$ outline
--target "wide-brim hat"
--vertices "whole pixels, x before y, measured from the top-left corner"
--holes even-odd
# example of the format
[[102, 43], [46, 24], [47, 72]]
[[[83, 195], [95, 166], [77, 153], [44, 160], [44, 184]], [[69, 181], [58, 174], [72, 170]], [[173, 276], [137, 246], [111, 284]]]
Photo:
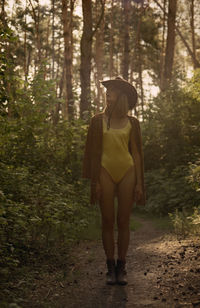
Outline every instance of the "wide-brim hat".
[[134, 86], [126, 80], [121, 77], [115, 77], [117, 78], [107, 80], [103, 80], [99, 81], [103, 84], [103, 86], [107, 88], [112, 86], [114, 88], [121, 89], [121, 91], [127, 95], [128, 100], [129, 110], [133, 109], [135, 106], [137, 102], [137, 98], [138, 98], [137, 92]]

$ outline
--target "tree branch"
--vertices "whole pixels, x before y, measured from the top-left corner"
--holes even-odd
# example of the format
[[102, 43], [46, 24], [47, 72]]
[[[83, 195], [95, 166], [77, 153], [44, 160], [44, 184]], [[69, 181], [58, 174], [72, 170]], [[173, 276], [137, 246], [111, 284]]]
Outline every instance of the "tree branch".
[[[196, 67], [200, 67], [200, 62], [196, 59], [195, 55], [189, 45], [179, 29], [177, 25], [175, 25], [175, 29], [177, 32], [177, 33], [181, 39], [191, 57], [193, 61], [194, 64], [195, 62]], [[166, 13], [164, 9], [157, 0], [153, 0], [159, 7], [164, 13]]]

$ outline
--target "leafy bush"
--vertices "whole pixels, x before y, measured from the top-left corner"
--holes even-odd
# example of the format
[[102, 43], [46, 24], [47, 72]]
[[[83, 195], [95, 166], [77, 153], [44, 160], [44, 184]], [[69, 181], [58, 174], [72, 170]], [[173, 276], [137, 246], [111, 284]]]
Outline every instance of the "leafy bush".
[[179, 166], [170, 173], [163, 169], [153, 170], [155, 171], [150, 171], [145, 174], [147, 191], [147, 203], [146, 210], [158, 214], [164, 215], [169, 213], [175, 211], [175, 209], [190, 208], [196, 206], [200, 203], [200, 194], [197, 188], [198, 177], [196, 177], [196, 173], [194, 173], [194, 170], [187, 166]]
[[191, 210], [193, 210], [193, 212], [183, 209], [180, 211], [177, 210], [173, 213], [169, 213], [169, 216], [173, 224], [174, 230], [176, 234], [185, 237], [191, 234], [194, 235], [200, 235], [200, 205], [199, 207], [195, 207]]
[[[30, 254], [35, 252], [39, 255], [50, 249], [56, 251], [57, 247], [69, 246], [71, 242], [77, 240], [82, 230], [87, 227], [95, 212], [88, 207], [89, 201], [88, 183], [80, 180], [83, 150], [86, 132], [85, 123], [80, 120], [76, 120], [72, 123], [62, 119], [56, 126], [49, 117], [49, 109], [45, 108], [40, 112], [41, 105], [45, 99], [45, 93], [51, 93], [48, 88], [53, 86], [49, 82], [43, 88], [42, 96], [37, 97], [37, 103], [33, 104], [32, 100], [33, 94], [36, 95], [41, 82], [35, 82], [33, 93], [31, 86], [25, 92], [18, 88], [18, 100], [15, 107], [18, 117], [0, 117], [0, 234], [1, 243], [0, 245], [1, 271], [6, 278], [11, 271], [28, 262]], [[54, 99], [48, 96], [48, 100]]]

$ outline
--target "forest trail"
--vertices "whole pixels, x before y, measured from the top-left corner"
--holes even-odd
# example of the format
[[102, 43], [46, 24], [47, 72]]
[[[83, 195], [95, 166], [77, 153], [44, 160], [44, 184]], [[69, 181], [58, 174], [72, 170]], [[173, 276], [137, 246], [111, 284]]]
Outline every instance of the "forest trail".
[[193, 239], [178, 240], [173, 234], [167, 233], [162, 230], [155, 228], [152, 221], [137, 217], [136, 219], [141, 223], [141, 227], [136, 230], [131, 232], [131, 238], [127, 258], [128, 285], [124, 286], [107, 286], [105, 283], [105, 274], [106, 270], [104, 254], [101, 241], [85, 242], [81, 242], [75, 249], [73, 253], [73, 261], [70, 266], [70, 269], [65, 278], [61, 282], [55, 274], [50, 274], [43, 280], [39, 280], [31, 294], [27, 303], [29, 307], [76, 308], [80, 307], [89, 308], [101, 308], [146, 307], [200, 307], [200, 281], [199, 277], [200, 273], [200, 243]]

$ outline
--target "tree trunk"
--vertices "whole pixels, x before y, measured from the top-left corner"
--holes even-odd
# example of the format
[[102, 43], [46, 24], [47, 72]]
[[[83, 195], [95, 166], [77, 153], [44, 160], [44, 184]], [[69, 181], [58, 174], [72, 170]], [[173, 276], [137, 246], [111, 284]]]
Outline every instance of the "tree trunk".
[[[192, 59], [192, 60], [198, 68], [200, 67], [200, 63], [195, 56], [192, 50], [186, 40], [177, 26], [175, 24], [175, 29], [177, 32], [177, 33], [181, 39], [187, 50]], [[164, 9], [157, 0], [153, 0], [160, 8], [164, 13], [165, 11]]]
[[138, 78], [140, 90], [140, 97], [142, 114], [142, 118], [143, 118], [144, 112], [144, 96], [143, 81], [142, 70], [143, 72], [142, 61], [142, 55], [141, 38], [141, 26], [143, 10], [143, 8], [142, 6], [140, 10], [138, 10], [138, 22], [136, 36], [136, 48], [137, 60], [138, 68], [137, 66], [138, 74]]
[[194, 16], [194, 0], [191, 0], [190, 9], [190, 22], [192, 37], [192, 49], [194, 57], [193, 58], [193, 66], [195, 70], [198, 66], [198, 64], [196, 60], [196, 44], [195, 33]]
[[110, 34], [109, 41], [110, 39], [109, 50], [109, 75], [111, 79], [113, 76], [114, 61], [113, 58], [114, 41], [113, 28], [113, 10], [114, 0], [112, 0], [111, 2], [111, 6], [110, 23]]
[[6, 2], [5, 4], [5, 0], [1, 0], [1, 12], [0, 17], [2, 22], [5, 28], [7, 24], [6, 22], [6, 18], [5, 7]]
[[128, 75], [129, 68], [130, 56], [129, 37], [129, 28], [130, 10], [130, 0], [122, 0], [123, 9], [124, 17], [124, 41], [123, 60], [122, 68], [123, 68], [122, 74], [124, 79], [128, 80], [129, 74]]
[[92, 5], [90, 0], [82, 0], [83, 22], [83, 31], [81, 39], [81, 62], [80, 69], [81, 91], [80, 110], [80, 114], [82, 118], [83, 116], [85, 111], [90, 111], [91, 105], [90, 83], [91, 68], [92, 46]]
[[[104, 46], [104, 19], [102, 19], [98, 30], [96, 31], [95, 40], [95, 46], [94, 57], [96, 68], [95, 81], [97, 90], [96, 101], [95, 99], [96, 103], [97, 110], [99, 113], [102, 103], [101, 105], [103, 95], [99, 80], [102, 80], [103, 76], [103, 66]], [[99, 0], [96, 0], [96, 16], [100, 15], [98, 13], [99, 11], [98, 6]]]
[[54, 49], [55, 41], [55, 28], [54, 24], [55, 16], [55, 0], [52, 0], [52, 79], [54, 79], [54, 72], [55, 56], [55, 47]]
[[36, 11], [33, 5], [31, 0], [29, 0], [30, 6], [31, 4], [32, 11], [32, 15], [35, 25], [35, 37], [37, 49], [36, 51], [35, 62], [34, 73], [36, 74], [38, 68], [41, 62], [41, 47], [40, 30], [40, 7], [39, 0], [36, 1], [38, 6], [38, 13], [36, 13]]
[[160, 88], [163, 83], [164, 73], [164, 67], [165, 51], [165, 39], [166, 23], [166, 0], [164, 0], [163, 6], [164, 10], [163, 13], [162, 30], [162, 40], [161, 47], [160, 64]]
[[74, 0], [70, 0], [70, 7], [67, 5], [68, 1], [66, 0], [62, 0], [62, 15], [63, 19], [64, 37], [64, 50], [65, 68], [65, 72], [66, 90], [65, 88], [66, 94], [66, 103], [64, 115], [67, 118], [72, 119], [74, 115], [74, 100], [72, 88], [72, 37], [71, 32], [72, 34], [72, 29], [71, 31], [72, 25], [73, 16], [74, 4]]
[[168, 8], [168, 12], [167, 31], [167, 40], [166, 44], [165, 61], [164, 71], [163, 82], [160, 89], [164, 90], [168, 87], [171, 81], [172, 75], [174, 57], [175, 41], [175, 28], [176, 16], [176, 12], [177, 0], [169, 0]]
[[[25, 25], [24, 38], [24, 76], [25, 83], [24, 85], [26, 89], [27, 79], [27, 33], [26, 29], [27, 27], [27, 23], [26, 12], [25, 14], [24, 21]], [[27, 8], [27, 0], [26, 1], [26, 10]]]

